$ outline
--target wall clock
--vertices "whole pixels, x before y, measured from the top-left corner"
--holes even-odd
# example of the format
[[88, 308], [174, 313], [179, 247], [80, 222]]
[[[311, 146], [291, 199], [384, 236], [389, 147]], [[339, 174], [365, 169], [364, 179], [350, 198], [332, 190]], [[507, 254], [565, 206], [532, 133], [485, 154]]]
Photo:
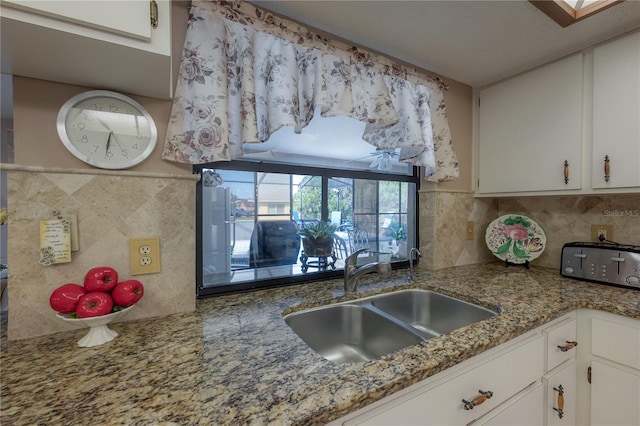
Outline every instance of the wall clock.
[[120, 93], [102, 90], [94, 90], [81, 93], [68, 100], [61, 108], [57, 117], [57, 130], [62, 143], [74, 156], [91, 165], [105, 169], [125, 169], [137, 165], [149, 157], [155, 147], [157, 139], [157, 128], [150, 114], [136, 101]]

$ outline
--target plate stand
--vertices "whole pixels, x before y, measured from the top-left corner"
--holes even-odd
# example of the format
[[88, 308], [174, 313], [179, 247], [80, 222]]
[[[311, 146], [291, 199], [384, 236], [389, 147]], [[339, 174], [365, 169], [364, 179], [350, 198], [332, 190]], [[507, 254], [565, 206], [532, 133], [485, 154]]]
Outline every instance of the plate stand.
[[103, 325], [91, 326], [89, 332], [78, 342], [78, 346], [83, 347], [90, 347], [103, 344], [108, 342], [112, 340], [119, 335], [117, 332], [109, 328], [105, 324]]
[[524, 263], [518, 263], [518, 264], [510, 262], [506, 260], [503, 262], [505, 263], [505, 267], [514, 266], [523, 266], [527, 268], [525, 269], [529, 269], [529, 261], [525, 261]]

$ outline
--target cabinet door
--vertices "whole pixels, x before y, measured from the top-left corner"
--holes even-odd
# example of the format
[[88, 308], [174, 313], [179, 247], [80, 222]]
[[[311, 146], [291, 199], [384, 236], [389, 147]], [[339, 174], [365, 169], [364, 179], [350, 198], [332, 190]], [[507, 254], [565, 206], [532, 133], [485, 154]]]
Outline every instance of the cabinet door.
[[[638, 123], [640, 115], [640, 31], [633, 34], [595, 48], [594, 53], [593, 97], [593, 159], [592, 182], [593, 188], [611, 188], [640, 187], [640, 127]], [[605, 156], [608, 156], [610, 172], [608, 182], [605, 178]]]
[[[478, 192], [482, 194], [531, 191], [574, 190], [581, 188], [582, 150], [583, 58], [582, 53], [567, 58], [482, 90], [480, 94], [479, 121]], [[568, 182], [564, 178], [564, 161], [568, 163]]]
[[151, 36], [150, 13], [149, 1], [107, 1], [103, 0], [83, 1], [60, 1], [2, 0], [5, 5], [61, 20], [141, 39], [150, 40]]
[[575, 360], [571, 360], [544, 376], [542, 381], [545, 385], [545, 400], [544, 413], [546, 421], [545, 425], [556, 426], [567, 426], [576, 424], [576, 400], [577, 386], [576, 381], [577, 373]]
[[640, 375], [637, 370], [628, 369], [624, 367], [619, 367], [595, 360], [593, 360], [591, 365], [591, 425], [604, 425], [611, 426], [615, 425], [626, 426], [640, 424]]

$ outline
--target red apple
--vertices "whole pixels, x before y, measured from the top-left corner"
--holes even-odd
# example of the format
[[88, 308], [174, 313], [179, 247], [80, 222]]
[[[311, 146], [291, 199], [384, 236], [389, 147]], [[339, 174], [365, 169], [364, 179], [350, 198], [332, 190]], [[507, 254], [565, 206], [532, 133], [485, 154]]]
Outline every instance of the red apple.
[[144, 288], [141, 282], [137, 280], [132, 279], [119, 282], [111, 293], [113, 300], [116, 305], [127, 307], [136, 303], [144, 295]]
[[111, 313], [113, 306], [113, 300], [108, 293], [100, 292], [90, 292], [80, 298], [76, 310], [77, 318], [84, 318], [101, 316], [106, 315]]
[[118, 273], [114, 268], [107, 266], [91, 268], [86, 274], [84, 280], [84, 287], [87, 292], [94, 292], [96, 291], [109, 293], [117, 285], [118, 281]]
[[50, 296], [50, 305], [52, 309], [60, 313], [66, 313], [75, 312], [79, 299], [87, 293], [81, 285], [73, 283], [67, 283], [55, 289]]

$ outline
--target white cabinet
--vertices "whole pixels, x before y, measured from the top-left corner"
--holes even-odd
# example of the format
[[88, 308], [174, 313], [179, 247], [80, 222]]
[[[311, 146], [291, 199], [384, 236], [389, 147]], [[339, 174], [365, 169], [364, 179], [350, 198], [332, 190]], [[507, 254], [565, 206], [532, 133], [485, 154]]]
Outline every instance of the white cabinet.
[[505, 403], [501, 406], [493, 410], [485, 416], [472, 423], [473, 425], [502, 426], [539, 426], [543, 424], [543, 385], [539, 382], [535, 382]]
[[[626, 193], [640, 190], [640, 94], [640, 31], [587, 49], [580, 53], [546, 65], [480, 90], [478, 94], [476, 145], [476, 196], [489, 196]], [[568, 182], [564, 184], [564, 171], [568, 172]], [[568, 166], [565, 170], [562, 164], [566, 159]]]
[[51, 17], [57, 20], [70, 22], [89, 27], [98, 28], [106, 31], [151, 41], [151, 26], [149, 20], [150, 7], [148, 1], [105, 1], [87, 0], [80, 2], [76, 1], [8, 0], [2, 0], [3, 6], [9, 7], [26, 11], [39, 15]]
[[602, 361], [592, 360], [591, 373], [592, 386], [590, 406], [591, 416], [591, 425], [614, 425], [627, 426], [640, 424], [640, 374], [636, 369], [635, 371]]
[[604, 313], [593, 313], [591, 320], [591, 388], [590, 405], [591, 425], [640, 425], [640, 321]]
[[543, 330], [543, 334], [545, 338], [546, 351], [545, 372], [551, 371], [561, 364], [571, 359], [575, 359], [575, 356], [578, 343], [576, 340], [576, 322], [575, 315], [569, 315], [550, 325]]
[[2, 73], [91, 87], [109, 89], [131, 94], [167, 99], [171, 97], [172, 9], [170, 0], [157, 0], [158, 12], [158, 28], [152, 28], [150, 13], [150, 1], [138, 1], [91, 0], [82, 2], [65, 0], [41, 1], [15, 0], [1, 0], [0, 7], [2, 34]]
[[[640, 320], [588, 309], [580, 309], [555, 320], [512, 341], [492, 349], [333, 422], [329, 426], [348, 425], [470, 425], [540, 425], [559, 426], [582, 425], [640, 425]], [[492, 392], [492, 396], [469, 410], [465, 410], [465, 402], [481, 396], [478, 390]]]
[[578, 311], [578, 336], [577, 383], [578, 403], [576, 424], [585, 425], [636, 425], [640, 424], [640, 353], [640, 320], [594, 310], [583, 309]]
[[[611, 188], [640, 187], [640, 126], [638, 122], [640, 115], [640, 32], [635, 33], [594, 48], [593, 57], [593, 161], [592, 184], [593, 188]], [[605, 173], [605, 159], [608, 160], [609, 174]]]
[[[537, 399], [533, 396], [522, 400], [522, 391], [534, 384], [539, 384], [543, 369], [543, 338], [538, 332], [512, 343], [505, 344], [413, 386], [335, 422], [334, 425], [385, 425], [392, 424], [415, 425], [454, 425], [465, 424], [475, 421], [492, 412], [486, 421], [494, 416], [493, 408], [504, 412], [512, 404], [524, 405], [529, 400], [534, 406], [533, 411], [542, 412], [541, 396]], [[501, 419], [516, 418], [514, 413], [507, 411]]]
[[[478, 190], [480, 194], [581, 189], [582, 159], [583, 54], [577, 54], [484, 89], [480, 93], [478, 153], [479, 158], [478, 177]], [[565, 181], [565, 168], [568, 175]]]
[[545, 375], [542, 380], [545, 388], [545, 397], [544, 412], [545, 424], [551, 426], [576, 425], [577, 396], [576, 371], [576, 364], [575, 360], [569, 360]]
[[545, 425], [562, 426], [576, 425], [577, 395], [576, 372], [576, 359], [578, 346], [576, 313], [574, 312], [551, 323], [542, 330], [545, 342], [545, 375], [541, 378], [544, 385], [544, 408], [543, 413]]

